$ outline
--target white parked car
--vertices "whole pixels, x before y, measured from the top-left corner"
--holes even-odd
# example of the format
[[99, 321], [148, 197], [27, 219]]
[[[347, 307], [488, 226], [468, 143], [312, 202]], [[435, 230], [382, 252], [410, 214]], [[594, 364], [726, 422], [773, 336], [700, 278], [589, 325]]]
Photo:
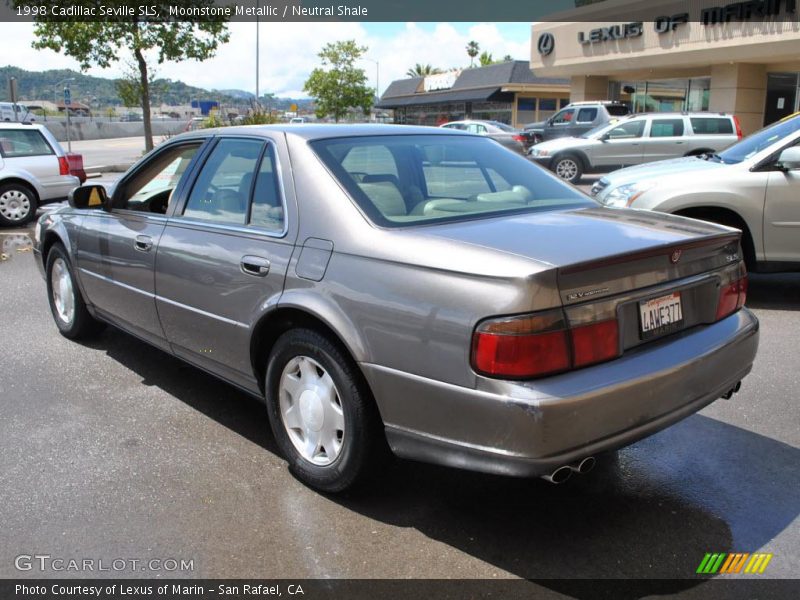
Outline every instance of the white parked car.
[[592, 188], [592, 196], [607, 206], [642, 208], [697, 218], [733, 227], [742, 230], [742, 249], [749, 269], [756, 271], [779, 271], [800, 270], [800, 114], [766, 127], [719, 153], [664, 161], [620, 170], [603, 177]]
[[45, 203], [65, 200], [70, 192], [80, 184], [80, 178], [70, 174], [70, 167], [66, 154], [51, 132], [41, 125], [3, 122], [0, 126], [0, 225], [11, 226], [20, 226], [34, 218], [38, 206]]

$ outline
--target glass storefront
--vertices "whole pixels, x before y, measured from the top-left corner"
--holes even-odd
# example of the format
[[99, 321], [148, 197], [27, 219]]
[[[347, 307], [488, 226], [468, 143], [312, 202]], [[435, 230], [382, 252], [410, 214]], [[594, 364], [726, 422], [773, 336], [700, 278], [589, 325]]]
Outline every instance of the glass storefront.
[[710, 77], [699, 77], [697, 78], [657, 80], [651, 81], [614, 81], [609, 83], [609, 95], [610, 99], [622, 101], [628, 105], [634, 113], [652, 112], [707, 111], [709, 107], [710, 85]]

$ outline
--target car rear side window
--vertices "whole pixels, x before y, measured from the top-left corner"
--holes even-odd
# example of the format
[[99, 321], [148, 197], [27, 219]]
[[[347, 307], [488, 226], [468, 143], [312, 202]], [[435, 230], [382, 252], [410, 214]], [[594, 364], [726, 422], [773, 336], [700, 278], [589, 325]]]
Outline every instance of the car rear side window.
[[187, 217], [237, 225], [245, 225], [248, 211], [248, 204], [253, 180], [265, 143], [257, 140], [228, 138], [219, 141], [204, 164], [193, 187], [183, 214]]
[[690, 119], [693, 132], [696, 134], [734, 134], [734, 128], [731, 119], [727, 118], [718, 118], [694, 117]]
[[590, 123], [594, 121], [597, 116], [598, 108], [583, 108], [578, 111], [577, 122], [582, 123]]
[[249, 224], [273, 231], [282, 231], [284, 226], [284, 210], [281, 197], [275, 157], [272, 145], [268, 145], [256, 174], [252, 197], [252, 201]]
[[682, 136], [684, 131], [684, 123], [682, 119], [654, 119], [651, 124], [650, 137], [673, 137]]
[[41, 133], [36, 130], [20, 130], [8, 129], [6, 130], [0, 130], [0, 153], [5, 158], [12, 158], [38, 156], [53, 155], [54, 151]]

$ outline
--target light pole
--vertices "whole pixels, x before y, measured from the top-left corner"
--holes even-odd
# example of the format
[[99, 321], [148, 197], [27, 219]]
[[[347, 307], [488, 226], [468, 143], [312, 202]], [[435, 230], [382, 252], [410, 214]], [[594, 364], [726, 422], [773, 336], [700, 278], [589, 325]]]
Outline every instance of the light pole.
[[[66, 117], [66, 131], [68, 147], [68, 153], [71, 153], [71, 142], [70, 119], [70, 112], [68, 106], [64, 102]], [[54, 103], [57, 107], [57, 96], [59, 87], [67, 83], [76, 80], [72, 76], [71, 78], [67, 78], [61, 81], [55, 86], [54, 91]], [[68, 88], [64, 88], [65, 90]]]
[[256, 70], [255, 77], [255, 89], [256, 93], [255, 102], [255, 108], [256, 112], [260, 112], [259, 101], [259, 68], [260, 46], [260, 33], [259, 19], [256, 15], [256, 57], [255, 66]]

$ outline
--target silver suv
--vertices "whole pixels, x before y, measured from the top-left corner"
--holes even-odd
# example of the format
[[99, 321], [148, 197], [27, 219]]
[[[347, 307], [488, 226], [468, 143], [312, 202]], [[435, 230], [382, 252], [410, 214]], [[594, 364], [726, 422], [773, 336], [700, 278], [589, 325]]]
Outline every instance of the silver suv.
[[584, 173], [602, 173], [633, 165], [672, 158], [718, 152], [740, 139], [742, 134], [737, 117], [722, 113], [697, 112], [693, 113], [650, 113], [633, 115], [596, 128], [578, 137], [562, 138], [535, 145], [529, 151], [530, 158], [553, 171], [561, 178], [571, 183], [577, 183]]

